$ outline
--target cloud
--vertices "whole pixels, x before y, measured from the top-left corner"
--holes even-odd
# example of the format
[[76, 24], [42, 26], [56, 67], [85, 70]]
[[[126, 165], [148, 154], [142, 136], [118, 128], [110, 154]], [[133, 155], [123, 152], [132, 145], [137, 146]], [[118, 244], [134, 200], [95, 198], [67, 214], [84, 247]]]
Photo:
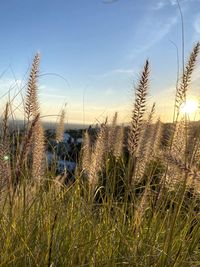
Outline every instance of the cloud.
[[47, 86], [43, 84], [44, 85], [39, 85], [38, 88], [39, 90], [43, 90], [47, 88]]
[[7, 98], [9, 94], [11, 97], [11, 98], [15, 96], [19, 90], [23, 88], [24, 84], [24, 82], [23, 81], [19, 79], [15, 80], [16, 79], [5, 78], [7, 79], [0, 79], [0, 89], [1, 87], [0, 95], [0, 99], [5, 98], [3, 97]]
[[159, 10], [163, 9], [166, 5], [166, 1], [160, 1], [156, 3], [155, 6], [154, 5], [152, 9], [155, 10]]
[[173, 6], [177, 4], [177, 0], [159, 0], [159, 2], [158, 0], [152, 8], [153, 10], [157, 10], [157, 11], [161, 10], [166, 7]]
[[94, 78], [103, 78], [112, 76], [121, 75], [131, 74], [133, 73], [133, 69], [127, 69], [119, 68], [115, 68], [117, 69], [110, 70], [104, 73], [102, 73], [91, 75], [90, 76]]
[[196, 17], [194, 21], [194, 28], [196, 32], [196, 33], [200, 34], [200, 12]]
[[44, 93], [39, 93], [39, 96], [43, 96], [53, 98], [66, 98], [66, 95], [52, 94], [50, 94], [46, 93], [48, 94]]
[[177, 5], [177, 0], [170, 0], [170, 3], [172, 6]]
[[118, 74], [132, 74], [133, 72], [133, 70], [131, 69], [117, 69], [113, 70], [114, 75], [115, 73]]
[[[177, 0], [158, 0], [152, 8], [154, 10], [159, 11], [167, 7], [173, 7], [177, 5], [178, 4]], [[179, 2], [182, 9], [183, 5], [190, 3], [195, 2], [195, 3], [200, 1], [200, 0], [179, 0]]]
[[107, 89], [105, 92], [106, 97], [107, 96], [110, 96], [114, 94], [116, 92], [112, 89]]
[[[136, 46], [136, 48], [132, 51], [130, 56], [131, 58], [132, 59], [136, 57], [142, 53], [148, 50], [161, 40], [169, 33], [173, 26], [177, 23], [178, 19], [177, 15], [173, 17], [171, 16], [161, 23], [157, 21], [156, 17], [151, 19], [151, 21], [147, 21], [140, 27], [140, 31], [136, 33], [134, 38]], [[147, 33], [146, 29], [150, 29]], [[142, 40], [141, 38], [142, 35]]]
[[22, 80], [18, 79], [19, 80], [12, 79], [6, 78], [8, 79], [1, 79], [0, 82], [1, 89], [2, 87], [7, 89], [11, 87], [17, 86], [21, 86], [22, 84]]

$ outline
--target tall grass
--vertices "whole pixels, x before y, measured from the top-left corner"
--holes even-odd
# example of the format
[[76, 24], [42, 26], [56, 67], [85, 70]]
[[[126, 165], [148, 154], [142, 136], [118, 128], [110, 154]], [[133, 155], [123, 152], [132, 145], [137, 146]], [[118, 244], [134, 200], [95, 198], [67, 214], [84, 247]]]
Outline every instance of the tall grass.
[[[196, 133], [185, 116], [181, 118], [180, 107], [186, 100], [192, 73], [198, 56], [199, 48], [199, 42], [194, 48], [186, 65], [176, 96], [176, 118], [167, 141], [167, 145], [163, 145], [163, 131], [164, 125], [159, 118], [155, 117], [155, 104], [149, 112], [147, 106], [147, 96], [149, 89], [149, 61], [145, 63], [136, 91], [135, 101], [132, 112], [132, 120], [129, 127], [118, 126], [116, 112], [110, 125], [107, 120], [100, 127], [94, 137], [89, 130], [84, 133], [84, 141], [75, 173], [75, 182], [66, 184], [65, 177], [58, 177], [54, 171], [50, 172], [45, 164], [45, 146], [47, 141], [42, 126], [37, 95], [37, 88], [39, 65], [39, 54], [34, 58], [27, 89], [25, 108], [25, 117], [24, 134], [20, 135], [17, 131], [11, 132], [8, 126], [8, 121], [11, 115], [9, 107], [12, 103], [7, 104], [4, 112], [1, 130], [0, 151], [0, 266], [106, 266], [111, 267], [117, 266], [194, 267], [200, 266], [200, 147], [199, 123]], [[60, 117], [60, 121], [56, 134], [57, 143], [62, 140], [64, 128], [64, 110]]]

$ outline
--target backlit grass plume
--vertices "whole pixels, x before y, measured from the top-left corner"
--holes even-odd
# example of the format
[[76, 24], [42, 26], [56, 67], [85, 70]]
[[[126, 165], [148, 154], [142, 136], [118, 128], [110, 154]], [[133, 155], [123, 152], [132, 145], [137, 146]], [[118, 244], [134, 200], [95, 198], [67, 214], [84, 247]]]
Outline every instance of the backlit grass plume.
[[[86, 133], [83, 129], [76, 131], [70, 131], [71, 141], [63, 140], [65, 113], [62, 111], [57, 129], [43, 130], [37, 97], [37, 82], [39, 62], [39, 56], [35, 55], [29, 80], [25, 114], [28, 123], [20, 127], [14, 128], [18, 124], [9, 122], [10, 117], [15, 118], [11, 104], [7, 104], [2, 119], [0, 141], [0, 266], [49, 266], [92, 266], [183, 267], [200, 266], [199, 242], [200, 238], [200, 222], [199, 218], [200, 204], [200, 123], [190, 122], [187, 116], [178, 118], [174, 124], [162, 123], [160, 118], [154, 124], [154, 104], [149, 114], [147, 112], [147, 98], [149, 82], [149, 61], [146, 62], [136, 89], [136, 95], [130, 126], [125, 123], [121, 127], [117, 123], [117, 112], [113, 117], [111, 126], [104, 122], [100, 127], [90, 127]], [[185, 101], [187, 89], [189, 84], [199, 48], [198, 43], [191, 55], [176, 97], [176, 110]], [[48, 155], [48, 169], [42, 162]], [[82, 150], [79, 141], [84, 136]]]
[[56, 140], [57, 142], [61, 142], [63, 139], [64, 134], [65, 120], [65, 112], [64, 108], [61, 112], [61, 113], [58, 124], [56, 130]]
[[[176, 107], [177, 115], [176, 115], [178, 118], [180, 106], [186, 101], [186, 95], [189, 85], [191, 81], [192, 74], [195, 67], [195, 65], [197, 61], [197, 57], [199, 53], [200, 48], [200, 44], [198, 41], [197, 43], [194, 47], [191, 53], [188, 61], [184, 70], [183, 69], [183, 73], [180, 84], [177, 90], [176, 95], [175, 103]], [[177, 117], [176, 120], [178, 119]]]
[[152, 144], [153, 133], [153, 128], [152, 123], [153, 117], [155, 110], [155, 104], [154, 102], [151, 110], [148, 116], [146, 123], [144, 123], [143, 129], [141, 133], [141, 137], [139, 141], [137, 156], [136, 168], [137, 168], [136, 172], [136, 176], [135, 178], [139, 181], [142, 177], [145, 171], [146, 166], [148, 162], [152, 159], [153, 155]]
[[45, 163], [45, 156], [46, 158], [45, 151], [45, 141], [44, 132], [41, 121], [39, 119], [36, 121], [35, 128], [33, 134], [33, 142], [32, 159], [33, 163], [32, 164], [32, 176], [35, 181], [37, 181], [41, 182], [44, 177], [45, 169], [46, 168]]
[[27, 91], [25, 107], [26, 117], [28, 121], [29, 122], [31, 118], [35, 117], [39, 112], [39, 108], [37, 92], [38, 89], [37, 84], [38, 77], [39, 71], [40, 56], [38, 52], [34, 57], [31, 70], [29, 78], [27, 87]]
[[90, 136], [87, 130], [84, 135], [82, 150], [82, 170], [87, 173], [88, 173], [91, 163], [91, 145]]
[[107, 144], [106, 140], [107, 132], [107, 119], [106, 122], [102, 124], [96, 139], [96, 141], [94, 145], [93, 151], [91, 155], [91, 162], [88, 174], [88, 181], [90, 186], [92, 190], [98, 185], [98, 181], [99, 173], [101, 170], [103, 166], [103, 158], [106, 151]]
[[37, 125], [39, 118], [40, 114], [38, 112], [38, 114], [33, 120], [31, 123], [27, 133], [24, 137], [22, 142], [21, 147], [19, 154], [17, 158], [15, 174], [15, 180], [14, 182], [16, 187], [19, 184], [21, 175], [22, 175], [27, 163], [28, 155], [30, 154], [31, 148], [33, 144], [33, 137], [36, 133]]
[[115, 138], [115, 141], [113, 153], [116, 158], [117, 159], [118, 159], [123, 156], [124, 140], [124, 127], [123, 125], [119, 127], [118, 126]]
[[170, 151], [167, 151], [165, 156], [168, 161], [169, 166], [168, 167], [168, 171], [166, 177], [167, 183], [171, 186], [178, 183], [178, 182], [183, 181], [183, 176], [181, 172], [180, 164], [176, 166], [177, 165], [173, 163], [176, 162], [181, 162], [182, 165], [185, 165], [186, 148], [186, 144], [185, 140], [187, 132], [185, 126], [185, 120], [182, 116], [181, 120], [174, 125], [175, 129], [175, 131], [172, 138], [173, 138], [172, 145], [171, 143]]
[[143, 159], [146, 154], [148, 154], [147, 152], [149, 148], [150, 142], [149, 142], [151, 138], [152, 134], [152, 124], [153, 116], [155, 112], [155, 103], [154, 103], [150, 112], [147, 120], [144, 124], [142, 134], [141, 132], [141, 137], [139, 141], [137, 156], [138, 158]]
[[134, 156], [139, 144], [140, 135], [143, 123], [143, 118], [146, 108], [146, 99], [148, 91], [149, 75], [149, 61], [147, 60], [144, 66], [144, 68], [138, 85], [136, 89], [136, 97], [134, 107], [132, 114], [131, 125], [128, 143], [129, 153], [133, 156]]
[[160, 118], [158, 118], [155, 124], [154, 124], [152, 137], [151, 140], [151, 144], [152, 152], [154, 155], [154, 156], [158, 155], [159, 156], [161, 149], [161, 141], [163, 134], [163, 125]]
[[111, 151], [112, 152], [114, 148], [114, 145], [116, 141], [117, 127], [117, 122], [118, 114], [116, 111], [113, 117], [112, 122], [109, 128], [109, 125], [108, 128], [108, 151]]

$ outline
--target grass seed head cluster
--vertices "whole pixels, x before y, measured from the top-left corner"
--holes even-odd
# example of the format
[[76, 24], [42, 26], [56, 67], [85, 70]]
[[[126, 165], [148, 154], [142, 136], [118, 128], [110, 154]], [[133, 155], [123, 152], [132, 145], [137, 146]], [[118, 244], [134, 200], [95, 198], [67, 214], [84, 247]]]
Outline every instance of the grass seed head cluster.
[[[200, 48], [200, 44], [196, 43], [186, 65], [175, 94], [174, 120], [166, 140], [165, 131], [166, 126], [156, 115], [156, 104], [148, 112], [147, 97], [149, 93], [150, 63], [146, 61], [136, 88], [130, 125], [126, 126], [117, 124], [118, 113], [115, 113], [110, 124], [107, 120], [94, 132], [89, 129], [84, 132], [82, 147], [74, 174], [74, 183], [67, 183], [65, 175], [58, 176], [54, 170], [49, 171], [46, 158], [47, 141], [41, 118], [38, 96], [38, 85], [40, 57], [38, 53], [34, 58], [27, 85], [24, 107], [24, 115], [25, 121], [22, 134], [17, 129], [13, 131], [9, 127], [10, 121], [13, 117], [12, 102], [7, 103], [2, 118], [0, 148], [0, 266], [117, 266], [194, 267], [200, 266], [200, 207], [200, 122], [195, 123], [195, 129], [187, 116], [180, 113], [180, 106], [186, 102], [187, 96]], [[55, 136], [56, 143], [60, 143], [64, 137], [65, 111], [62, 109]]]

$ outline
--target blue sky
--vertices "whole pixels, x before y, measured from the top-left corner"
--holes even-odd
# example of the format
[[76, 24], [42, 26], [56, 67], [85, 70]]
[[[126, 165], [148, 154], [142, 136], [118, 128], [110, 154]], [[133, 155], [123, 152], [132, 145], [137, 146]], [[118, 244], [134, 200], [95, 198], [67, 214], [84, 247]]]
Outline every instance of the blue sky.
[[[13, 85], [12, 95], [16, 94], [23, 84], [29, 70], [32, 58], [38, 50], [41, 55], [41, 61], [39, 85], [39, 94], [43, 115], [57, 114], [65, 102], [67, 102], [67, 118], [69, 122], [89, 122], [93, 123], [103, 120], [106, 116], [118, 111], [120, 115], [120, 120], [125, 122], [129, 121], [131, 108], [133, 100], [133, 86], [137, 81], [144, 62], [147, 57], [150, 61], [151, 71], [149, 101], [149, 106], [153, 101], [157, 101], [157, 110], [164, 120], [169, 120], [170, 111], [173, 101], [177, 71], [176, 50], [172, 42], [177, 45], [181, 57], [181, 26], [180, 15], [175, 0], [119, 0], [110, 4], [102, 0], [1, 0], [0, 5], [0, 32], [1, 36], [0, 49], [0, 73], [2, 73], [0, 81], [0, 96], [3, 102], [7, 100], [7, 95], [2, 97], [9, 87]], [[200, 40], [200, 0], [180, 0], [182, 10], [184, 18], [185, 32], [185, 53], [186, 57], [191, 50], [196, 40]], [[194, 79], [195, 86], [192, 93], [197, 95], [200, 81], [196, 75]], [[18, 107], [20, 100], [15, 104], [19, 117], [23, 112]], [[48, 121], [53, 117], [47, 117]]]

